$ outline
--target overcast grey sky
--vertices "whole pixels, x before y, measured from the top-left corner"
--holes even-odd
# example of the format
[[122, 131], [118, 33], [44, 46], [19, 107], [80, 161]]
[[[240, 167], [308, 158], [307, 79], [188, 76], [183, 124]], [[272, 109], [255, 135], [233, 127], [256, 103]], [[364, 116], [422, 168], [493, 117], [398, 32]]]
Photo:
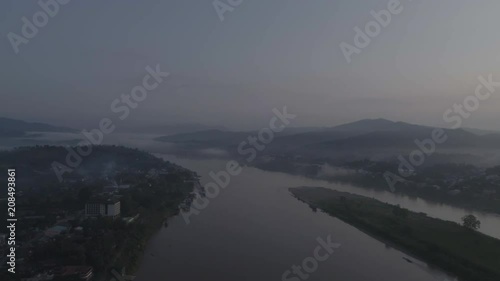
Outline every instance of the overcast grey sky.
[[[158, 64], [172, 75], [134, 111], [126, 121], [130, 124], [153, 124], [191, 122], [245, 129], [263, 127], [271, 115], [272, 108], [287, 105], [290, 112], [298, 114], [294, 126], [329, 126], [365, 118], [384, 118], [431, 125], [444, 125], [442, 115], [445, 110], [474, 92], [478, 76], [492, 74], [500, 81], [500, 39], [498, 35], [500, 2], [496, 0], [401, 1], [404, 8], [379, 35], [348, 65], [339, 46], [341, 42], [353, 43], [355, 26], [363, 27], [372, 17], [369, 11], [385, 9], [389, 0], [246, 0], [232, 11], [224, 14], [225, 19], [221, 22], [210, 0], [201, 1], [171, 0], [73, 1], [61, 7], [57, 15], [27, 43], [19, 46], [19, 53], [15, 54], [7, 36], [10, 31], [21, 35], [22, 17], [30, 18], [42, 8], [34, 1], [2, 0], [0, 4], [1, 63], [0, 68], [1, 90], [0, 116], [72, 126], [77, 128], [90, 126], [98, 120], [111, 115], [110, 105], [113, 100], [140, 83], [146, 66]], [[500, 89], [465, 122], [466, 126], [500, 130]]]

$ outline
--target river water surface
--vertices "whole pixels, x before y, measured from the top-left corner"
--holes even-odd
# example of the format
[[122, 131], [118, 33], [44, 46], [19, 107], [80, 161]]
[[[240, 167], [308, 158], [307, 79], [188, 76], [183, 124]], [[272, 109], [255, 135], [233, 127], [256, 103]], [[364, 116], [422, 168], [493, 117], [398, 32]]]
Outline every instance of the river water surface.
[[[375, 281], [404, 281], [454, 280], [453, 276], [448, 275], [437, 269], [433, 269], [424, 263], [369, 236], [355, 228], [335, 218], [320, 212], [315, 212], [305, 204], [292, 197], [287, 188], [302, 186], [321, 186], [368, 196], [387, 202], [400, 205], [415, 211], [426, 212], [431, 216], [456, 221], [469, 211], [461, 209], [398, 196], [388, 192], [374, 191], [347, 185], [334, 184], [281, 173], [263, 171], [255, 168], [245, 167], [240, 175], [231, 178], [230, 184], [197, 215], [192, 215], [188, 225], [180, 215], [169, 220], [169, 227], [161, 229], [150, 241], [136, 279], [140, 281], [188, 280], [246, 280], [261, 281], [282, 280], [283, 273], [294, 265], [301, 265], [304, 259], [311, 256], [318, 245], [317, 239], [331, 237], [333, 242], [342, 244], [326, 261], [320, 262], [317, 270], [309, 274], [308, 280]], [[193, 160], [164, 156], [168, 160], [197, 172], [201, 177], [202, 185], [210, 181], [209, 172], [223, 170], [227, 161], [219, 160]], [[476, 214], [483, 223], [483, 231], [493, 236], [500, 236], [500, 218], [494, 215]], [[414, 261], [409, 263], [405, 258]], [[288, 279], [296, 281], [301, 279]]]

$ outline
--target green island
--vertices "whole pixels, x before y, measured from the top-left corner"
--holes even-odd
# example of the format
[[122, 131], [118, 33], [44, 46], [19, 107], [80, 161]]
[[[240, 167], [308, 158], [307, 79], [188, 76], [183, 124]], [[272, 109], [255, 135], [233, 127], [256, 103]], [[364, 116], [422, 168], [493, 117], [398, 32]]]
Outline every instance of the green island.
[[307, 204], [314, 209], [319, 209], [379, 239], [392, 243], [400, 249], [444, 270], [454, 274], [463, 280], [478, 281], [500, 281], [500, 240], [488, 236], [453, 222], [432, 218], [423, 213], [415, 213], [403, 208], [378, 201], [374, 199], [348, 193], [340, 192], [324, 188], [308, 187], [290, 188], [291, 193], [298, 199]]
[[[273, 156], [272, 160], [266, 159], [257, 159], [253, 162], [254, 166], [264, 170], [282, 172], [306, 177], [317, 180], [325, 180], [333, 183], [344, 184], [349, 184], [368, 189], [393, 192], [400, 195], [423, 199], [431, 202], [448, 204], [457, 207], [486, 212], [500, 214], [500, 165], [488, 168], [467, 164], [446, 163], [434, 164], [419, 168], [418, 172], [406, 178], [399, 176], [398, 165], [390, 162], [368, 160], [345, 162], [337, 162], [327, 159], [304, 158], [299, 160], [286, 156]], [[393, 191], [387, 180], [394, 181]], [[337, 172], [323, 172], [328, 170]]]

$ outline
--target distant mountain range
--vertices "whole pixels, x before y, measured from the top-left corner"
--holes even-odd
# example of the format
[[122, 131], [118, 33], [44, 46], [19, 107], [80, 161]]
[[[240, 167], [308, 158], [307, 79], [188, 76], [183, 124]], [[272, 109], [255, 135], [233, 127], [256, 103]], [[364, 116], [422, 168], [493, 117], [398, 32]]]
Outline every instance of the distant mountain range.
[[[266, 146], [266, 153], [290, 153], [318, 157], [326, 157], [342, 155], [368, 155], [376, 153], [380, 154], [387, 151], [408, 153], [417, 148], [415, 141], [431, 138], [434, 127], [411, 124], [403, 122], [396, 122], [384, 119], [365, 119], [359, 121], [328, 128], [309, 128], [305, 130], [293, 130], [287, 133], [288, 127], [283, 133], [277, 134], [273, 142]], [[249, 135], [256, 135], [258, 132], [237, 132], [217, 130], [206, 130], [197, 132], [159, 137], [155, 140], [183, 145], [188, 145], [193, 148], [226, 148], [234, 151], [238, 144], [246, 140]], [[500, 134], [495, 132], [480, 131], [476, 132], [472, 129], [443, 129], [448, 138], [446, 142], [437, 146], [438, 151], [456, 150], [454, 153], [469, 153], [464, 150], [474, 150], [496, 149], [500, 148]]]
[[227, 128], [220, 126], [210, 126], [194, 123], [185, 123], [183, 124], [176, 124], [154, 125], [140, 126], [136, 125], [128, 126], [120, 128], [119, 131], [128, 133], [147, 134], [155, 134], [166, 135], [181, 134], [200, 131], [209, 130], [217, 130], [226, 131]]
[[65, 132], [72, 133], [77, 131], [70, 128], [53, 126], [48, 124], [35, 122], [29, 122], [13, 119], [0, 117], [0, 137], [21, 137], [28, 136], [30, 132]]
[[[317, 147], [322, 148], [333, 147], [346, 149], [351, 148], [405, 148], [411, 146], [415, 146], [415, 140], [422, 140], [430, 138], [435, 127], [417, 125], [401, 122], [395, 122], [383, 119], [369, 119], [338, 126], [327, 130], [333, 139], [329, 141], [321, 142], [316, 143]], [[442, 129], [449, 139], [444, 144], [447, 148], [454, 147], [458, 147], [471, 148], [476, 147], [481, 148], [490, 147], [493, 145], [500, 145], [500, 142], [496, 143], [500, 138], [500, 134], [495, 134], [479, 135], [463, 129]]]
[[[392, 121], [384, 119], [364, 119], [354, 122], [332, 127], [293, 127], [287, 128], [282, 132], [275, 134], [275, 138], [270, 144], [266, 145], [266, 153], [290, 153], [318, 157], [331, 157], [341, 155], [368, 155], [372, 152], [380, 154], [389, 151], [408, 152], [416, 148], [415, 140], [423, 140], [431, 137], [434, 127]], [[144, 134], [149, 133], [165, 135], [154, 139], [161, 142], [172, 143], [183, 149], [195, 149], [218, 148], [235, 151], [238, 145], [252, 135], [256, 135], [258, 131], [230, 131], [223, 127], [213, 127], [197, 124], [181, 124], [179, 125], [164, 125], [128, 128], [128, 132], [140, 133]], [[443, 129], [448, 137], [447, 141], [437, 148], [442, 151], [453, 150], [458, 151], [483, 150], [498, 150], [500, 146], [500, 132], [470, 129]], [[48, 124], [36, 122], [29, 122], [7, 118], [0, 118], [0, 138], [8, 138], [36, 136], [35, 132], [53, 132], [78, 133], [75, 129], [53, 126]]]

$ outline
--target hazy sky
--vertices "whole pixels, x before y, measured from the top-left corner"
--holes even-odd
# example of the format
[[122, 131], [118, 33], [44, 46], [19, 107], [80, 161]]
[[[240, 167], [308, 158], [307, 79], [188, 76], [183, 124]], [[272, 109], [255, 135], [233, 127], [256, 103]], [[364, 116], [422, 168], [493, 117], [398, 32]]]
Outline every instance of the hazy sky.
[[[339, 46], [342, 41], [353, 45], [354, 27], [362, 27], [373, 18], [369, 11], [385, 9], [389, 0], [246, 0], [232, 11], [224, 14], [225, 19], [221, 22], [211, 1], [165, 0], [73, 1], [61, 7], [58, 13], [27, 43], [19, 46], [20, 53], [15, 54], [7, 36], [10, 31], [21, 35], [22, 17], [32, 18], [41, 8], [36, 1], [2, 0], [0, 4], [1, 63], [0, 68], [1, 90], [0, 116], [72, 126], [78, 128], [89, 128], [103, 117], [117, 117], [109, 108], [112, 101], [141, 83], [145, 66], [158, 64], [172, 75], [143, 101], [120, 126], [135, 124], [160, 124], [182, 122], [224, 125], [233, 128], [258, 128], [266, 125], [274, 107], [288, 106], [289, 111], [298, 115], [293, 124], [299, 126], [330, 126], [359, 119], [380, 117], [422, 124], [443, 125], [442, 112], [474, 92], [478, 76], [492, 73], [500, 82], [500, 39], [498, 35], [500, 2], [496, 0], [464, 0], [420, 1], [400, 0], [403, 9], [359, 55], [354, 55], [352, 63], [347, 63]], [[483, 102], [465, 125], [479, 128], [500, 129], [500, 89], [487, 102]]]

